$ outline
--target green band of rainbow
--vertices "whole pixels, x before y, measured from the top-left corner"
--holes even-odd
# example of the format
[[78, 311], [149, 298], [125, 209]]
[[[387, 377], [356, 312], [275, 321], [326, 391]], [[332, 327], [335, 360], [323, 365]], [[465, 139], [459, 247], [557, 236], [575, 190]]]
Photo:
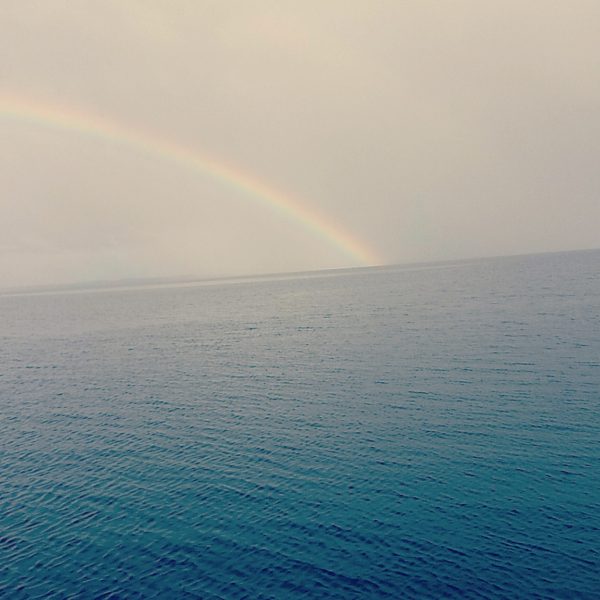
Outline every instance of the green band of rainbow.
[[286, 193], [279, 191], [250, 174], [200, 152], [151, 133], [130, 128], [111, 119], [76, 109], [38, 103], [26, 98], [0, 94], [0, 117], [28, 122], [40, 126], [49, 127], [110, 141], [187, 167], [235, 188], [254, 200], [278, 212], [335, 247], [354, 262], [363, 265], [376, 265], [382, 262], [371, 249], [337, 224]]

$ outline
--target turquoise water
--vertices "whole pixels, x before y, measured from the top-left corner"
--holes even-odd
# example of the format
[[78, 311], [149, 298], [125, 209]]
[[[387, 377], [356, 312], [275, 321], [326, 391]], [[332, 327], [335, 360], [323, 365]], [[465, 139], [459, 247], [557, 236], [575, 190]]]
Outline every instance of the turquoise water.
[[10, 598], [293, 598], [506, 597], [599, 598], [600, 575], [600, 251], [474, 261], [417, 268], [389, 268], [228, 283], [0, 297], [0, 596]]

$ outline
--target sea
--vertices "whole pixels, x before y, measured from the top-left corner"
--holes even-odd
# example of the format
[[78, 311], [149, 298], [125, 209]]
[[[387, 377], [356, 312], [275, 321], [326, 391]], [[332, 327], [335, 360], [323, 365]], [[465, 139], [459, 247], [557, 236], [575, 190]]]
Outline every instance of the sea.
[[410, 598], [600, 598], [600, 251], [573, 252], [193, 283], [0, 295], [0, 598], [204, 598], [209, 599]]

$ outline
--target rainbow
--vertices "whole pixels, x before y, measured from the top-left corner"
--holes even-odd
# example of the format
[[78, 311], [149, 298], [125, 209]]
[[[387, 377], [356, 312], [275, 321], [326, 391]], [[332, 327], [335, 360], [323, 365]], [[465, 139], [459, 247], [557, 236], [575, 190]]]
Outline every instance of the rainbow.
[[289, 194], [280, 191], [244, 170], [151, 132], [130, 128], [110, 118], [73, 108], [46, 104], [21, 97], [0, 93], [0, 118], [22, 121], [44, 127], [75, 133], [93, 138], [109, 141], [161, 159], [176, 163], [219, 181], [243, 193], [254, 201], [279, 213], [336, 248], [354, 263], [367, 266], [380, 264], [381, 260], [372, 249], [336, 223]]

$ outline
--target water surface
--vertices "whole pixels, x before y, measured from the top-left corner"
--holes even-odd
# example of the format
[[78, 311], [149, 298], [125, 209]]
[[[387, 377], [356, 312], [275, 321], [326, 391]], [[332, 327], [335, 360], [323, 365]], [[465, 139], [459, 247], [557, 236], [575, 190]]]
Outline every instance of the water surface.
[[0, 296], [0, 595], [9, 598], [51, 597], [198, 598], [598, 597], [600, 586], [600, 251], [483, 260], [417, 268], [371, 269], [298, 277], [157, 288]]

